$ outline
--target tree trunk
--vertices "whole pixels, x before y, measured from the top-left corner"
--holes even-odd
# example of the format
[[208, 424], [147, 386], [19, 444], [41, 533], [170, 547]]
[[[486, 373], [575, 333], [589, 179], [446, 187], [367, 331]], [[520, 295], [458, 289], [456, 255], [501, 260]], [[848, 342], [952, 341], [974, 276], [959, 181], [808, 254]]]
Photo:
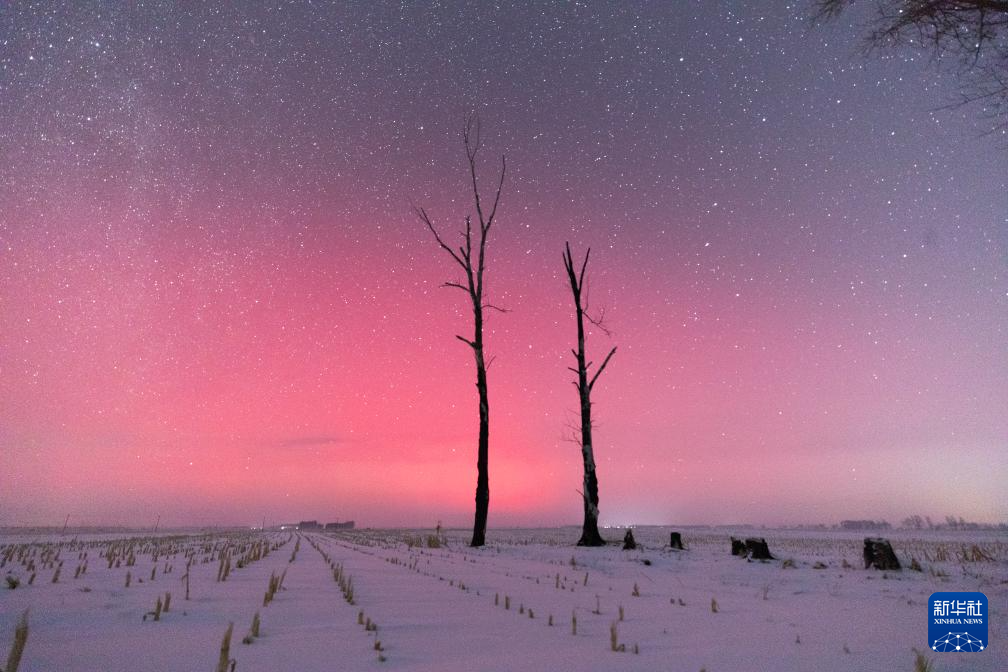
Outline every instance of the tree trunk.
[[591, 406], [584, 355], [583, 310], [576, 300], [578, 331], [579, 353], [579, 387], [583, 468], [583, 509], [584, 513], [582, 535], [578, 542], [578, 546], [602, 546], [606, 544], [598, 531], [599, 500], [597, 476], [592, 444], [591, 427]]
[[583, 508], [584, 513], [582, 533], [578, 542], [578, 546], [605, 546], [605, 540], [601, 537], [598, 527], [599, 502], [598, 483], [591, 443], [582, 446], [582, 453], [584, 466], [583, 489], [584, 487]]
[[481, 326], [477, 327], [475, 352], [477, 371], [477, 385], [479, 400], [479, 426], [477, 472], [477, 485], [475, 497], [475, 513], [473, 534], [470, 545], [474, 547], [484, 546], [488, 516], [489, 494], [488, 468], [489, 412], [486, 371], [482, 339], [482, 308], [477, 308], [477, 323]]

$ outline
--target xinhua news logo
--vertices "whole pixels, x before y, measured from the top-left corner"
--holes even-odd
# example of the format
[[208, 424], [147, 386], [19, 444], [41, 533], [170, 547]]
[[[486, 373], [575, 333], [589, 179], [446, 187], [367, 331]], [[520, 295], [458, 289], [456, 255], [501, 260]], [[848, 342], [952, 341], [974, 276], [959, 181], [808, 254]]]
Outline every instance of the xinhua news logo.
[[928, 635], [930, 648], [937, 652], [981, 652], [988, 647], [988, 625], [989, 605], [986, 596], [979, 592], [936, 592], [931, 595], [928, 601], [929, 621]]

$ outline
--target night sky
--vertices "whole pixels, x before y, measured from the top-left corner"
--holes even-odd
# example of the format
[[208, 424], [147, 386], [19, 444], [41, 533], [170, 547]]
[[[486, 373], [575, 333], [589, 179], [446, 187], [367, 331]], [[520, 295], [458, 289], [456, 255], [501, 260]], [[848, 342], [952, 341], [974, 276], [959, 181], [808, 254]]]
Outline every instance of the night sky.
[[576, 326], [560, 253], [568, 240], [578, 256], [590, 245], [589, 297], [612, 333], [589, 333], [589, 358], [620, 348], [594, 389], [601, 523], [797, 523], [926, 515], [999, 522], [1008, 512], [1008, 141], [987, 135], [978, 108], [939, 110], [957, 94], [956, 80], [913, 51], [862, 53], [856, 13], [814, 28], [805, 2], [473, 3], [234, 3], [224, 8], [185, 3], [2, 3], [0, 26], [0, 524], [152, 524], [251, 524], [351, 518], [364, 525], [469, 525], [473, 508], [477, 414], [472, 353], [453, 336], [472, 332], [464, 294], [439, 286], [458, 272], [411, 209], [422, 205], [450, 241], [472, 208], [460, 131], [470, 110], [482, 118], [481, 176], [491, 192], [502, 152], [509, 171], [488, 251], [487, 296], [511, 312], [488, 316], [491, 526], [578, 524], [581, 516], [579, 446], [570, 441], [578, 402], [570, 371]]

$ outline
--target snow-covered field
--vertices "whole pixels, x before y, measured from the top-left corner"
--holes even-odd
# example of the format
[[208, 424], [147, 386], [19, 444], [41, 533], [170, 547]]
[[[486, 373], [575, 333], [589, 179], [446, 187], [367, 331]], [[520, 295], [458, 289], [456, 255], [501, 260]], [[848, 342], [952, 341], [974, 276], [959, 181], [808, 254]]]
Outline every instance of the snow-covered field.
[[[934, 670], [1008, 671], [1008, 537], [991, 532], [887, 532], [904, 567], [901, 573], [862, 569], [862, 534], [833, 531], [737, 530], [735, 537], [765, 537], [776, 561], [752, 562], [730, 555], [729, 530], [682, 529], [685, 552], [668, 549], [669, 528], [635, 529], [640, 549], [624, 552], [618, 543], [599, 549], [576, 548], [577, 528], [544, 530], [491, 530], [486, 548], [470, 549], [464, 531], [448, 531], [439, 539], [430, 531], [354, 531], [333, 535], [280, 532], [239, 532], [160, 536], [10, 534], [0, 537], [0, 573], [21, 585], [0, 584], [0, 665], [5, 662], [18, 620], [27, 608], [29, 633], [19, 670], [188, 671], [216, 670], [226, 628], [235, 623], [229, 654], [237, 672], [288, 670], [627, 670], [914, 670], [916, 648], [933, 661]], [[985, 592], [990, 604], [990, 646], [982, 653], [933, 653], [927, 648], [927, 598], [933, 591]], [[271, 603], [263, 605], [271, 576], [284, 578]], [[257, 611], [261, 622], [259, 636], [243, 643]], [[156, 602], [170, 592], [170, 606], [155, 621]], [[622, 531], [605, 530], [612, 542], [622, 538]], [[973, 545], [992, 560], [972, 558]], [[190, 559], [188, 601], [184, 576]], [[916, 558], [923, 571], [907, 569]]]

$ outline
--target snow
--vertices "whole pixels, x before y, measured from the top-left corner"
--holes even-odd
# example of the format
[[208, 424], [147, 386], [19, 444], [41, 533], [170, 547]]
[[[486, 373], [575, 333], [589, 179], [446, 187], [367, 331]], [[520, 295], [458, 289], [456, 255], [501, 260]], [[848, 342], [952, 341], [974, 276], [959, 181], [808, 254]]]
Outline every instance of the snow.
[[[636, 528], [639, 549], [573, 547], [580, 529], [490, 530], [485, 548], [467, 548], [468, 531], [446, 531], [439, 549], [426, 546], [430, 531], [366, 530], [328, 534], [250, 531], [132, 538], [126, 535], [8, 534], [0, 537], [1, 573], [21, 580], [16, 590], [0, 586], [0, 660], [5, 660], [18, 618], [28, 608], [30, 631], [20, 671], [55, 670], [215, 670], [226, 625], [235, 623], [230, 653], [238, 672], [274, 670], [621, 670], [802, 670], [912, 670], [916, 647], [935, 662], [935, 670], [1008, 670], [1004, 649], [1008, 580], [1008, 538], [999, 532], [888, 532], [905, 570], [896, 573], [862, 569], [860, 534], [844, 531], [680, 529], [687, 551], [668, 549], [668, 528]], [[927, 640], [928, 596], [935, 591], [981, 591], [990, 604], [990, 645], [982, 653], [956, 654], [931, 652]], [[766, 537], [776, 561], [748, 562], [729, 553], [729, 535]], [[132, 544], [136, 565], [109, 568], [105, 554]], [[275, 550], [243, 567], [233, 566], [256, 542], [266, 539]], [[268, 607], [262, 604], [270, 575], [286, 572], [282, 588]], [[40, 558], [47, 548], [63, 561], [59, 583], [51, 583], [55, 568], [41, 567]], [[348, 603], [334, 577], [334, 567], [352, 579], [354, 604]], [[168, 591], [172, 606], [157, 622], [143, 618]], [[232, 568], [226, 581], [217, 581], [220, 551], [231, 547]], [[978, 544], [993, 561], [961, 561], [962, 551]], [[243, 645], [255, 612], [261, 614], [261, 637]], [[192, 556], [190, 601], [183, 598], [186, 556]], [[624, 651], [611, 651], [610, 628], [614, 622]], [[30, 558], [37, 565], [35, 582], [28, 586]], [[607, 539], [622, 539], [623, 530], [604, 530]], [[912, 557], [921, 562], [922, 573], [907, 569]], [[368, 632], [358, 619], [375, 622], [377, 630]], [[73, 578], [87, 552], [87, 571]], [[572, 613], [577, 619], [577, 633], [572, 635]]]

